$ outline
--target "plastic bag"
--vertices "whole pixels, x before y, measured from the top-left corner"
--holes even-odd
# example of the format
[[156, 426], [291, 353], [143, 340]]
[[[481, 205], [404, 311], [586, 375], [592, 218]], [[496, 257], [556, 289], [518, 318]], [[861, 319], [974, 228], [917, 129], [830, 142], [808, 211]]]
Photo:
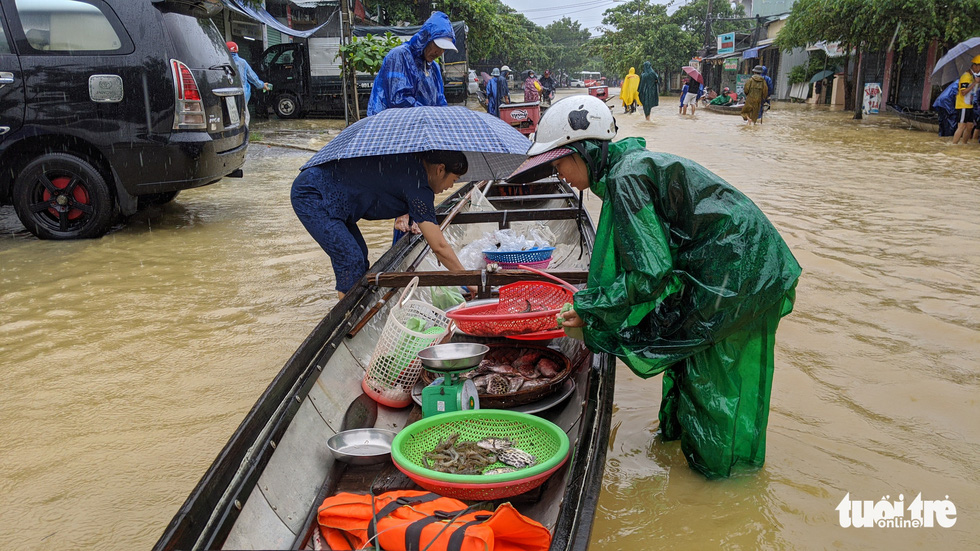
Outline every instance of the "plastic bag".
[[465, 302], [465, 300], [458, 288], [452, 287], [441, 286], [432, 289], [432, 302], [435, 307], [444, 311], [452, 307]]

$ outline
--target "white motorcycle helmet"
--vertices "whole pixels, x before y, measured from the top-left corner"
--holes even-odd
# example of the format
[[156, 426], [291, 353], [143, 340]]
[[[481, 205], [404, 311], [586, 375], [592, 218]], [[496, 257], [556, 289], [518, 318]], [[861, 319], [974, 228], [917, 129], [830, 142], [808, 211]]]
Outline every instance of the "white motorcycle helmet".
[[547, 163], [579, 150], [562, 146], [591, 139], [609, 143], [617, 134], [616, 122], [609, 107], [601, 100], [593, 96], [585, 95], [577, 95], [564, 98], [554, 103], [542, 116], [532, 137], [532, 144], [527, 153], [528, 158], [506, 181], [520, 183], [533, 181], [547, 176], [551, 171]]

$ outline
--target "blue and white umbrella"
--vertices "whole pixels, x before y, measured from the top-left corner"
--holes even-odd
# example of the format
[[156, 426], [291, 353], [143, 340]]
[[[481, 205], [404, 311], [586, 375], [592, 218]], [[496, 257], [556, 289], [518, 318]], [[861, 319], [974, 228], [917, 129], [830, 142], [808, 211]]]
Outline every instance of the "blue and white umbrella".
[[498, 118], [460, 106], [447, 107], [420, 107], [388, 109], [352, 124], [312, 157], [302, 169], [341, 159], [419, 152], [431, 150], [447, 150], [464, 152], [470, 167], [462, 179], [466, 181], [474, 181], [505, 178], [524, 161], [531, 142], [517, 130]]
[[972, 37], [956, 45], [937, 61], [930, 80], [932, 84], [941, 85], [959, 79], [962, 74], [970, 70], [971, 66], [971, 61], [975, 56], [980, 55], [980, 37]]

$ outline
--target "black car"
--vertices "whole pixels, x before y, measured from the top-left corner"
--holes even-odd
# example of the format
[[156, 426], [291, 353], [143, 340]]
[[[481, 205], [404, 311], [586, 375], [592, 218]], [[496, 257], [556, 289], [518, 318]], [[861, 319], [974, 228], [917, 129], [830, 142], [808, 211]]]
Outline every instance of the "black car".
[[0, 204], [13, 204], [18, 216], [29, 231], [44, 240], [101, 237], [119, 217], [131, 215], [142, 206], [169, 202], [181, 190], [207, 185], [227, 176], [240, 176], [248, 142], [241, 81], [222, 37], [210, 18], [221, 10], [221, 3], [214, 0], [0, 0]]

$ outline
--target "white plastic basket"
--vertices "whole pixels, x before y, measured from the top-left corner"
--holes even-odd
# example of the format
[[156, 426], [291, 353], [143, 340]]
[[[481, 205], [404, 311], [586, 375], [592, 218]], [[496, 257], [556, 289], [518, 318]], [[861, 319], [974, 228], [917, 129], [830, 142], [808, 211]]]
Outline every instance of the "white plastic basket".
[[[422, 366], [417, 354], [423, 349], [436, 343], [447, 334], [450, 321], [444, 311], [422, 301], [410, 300], [418, 284], [417, 276], [407, 286], [398, 302], [391, 309], [382, 333], [362, 382], [364, 392], [380, 403], [390, 407], [405, 407], [412, 404], [411, 391], [421, 375]], [[409, 322], [416, 319], [415, 329], [409, 329]]]

